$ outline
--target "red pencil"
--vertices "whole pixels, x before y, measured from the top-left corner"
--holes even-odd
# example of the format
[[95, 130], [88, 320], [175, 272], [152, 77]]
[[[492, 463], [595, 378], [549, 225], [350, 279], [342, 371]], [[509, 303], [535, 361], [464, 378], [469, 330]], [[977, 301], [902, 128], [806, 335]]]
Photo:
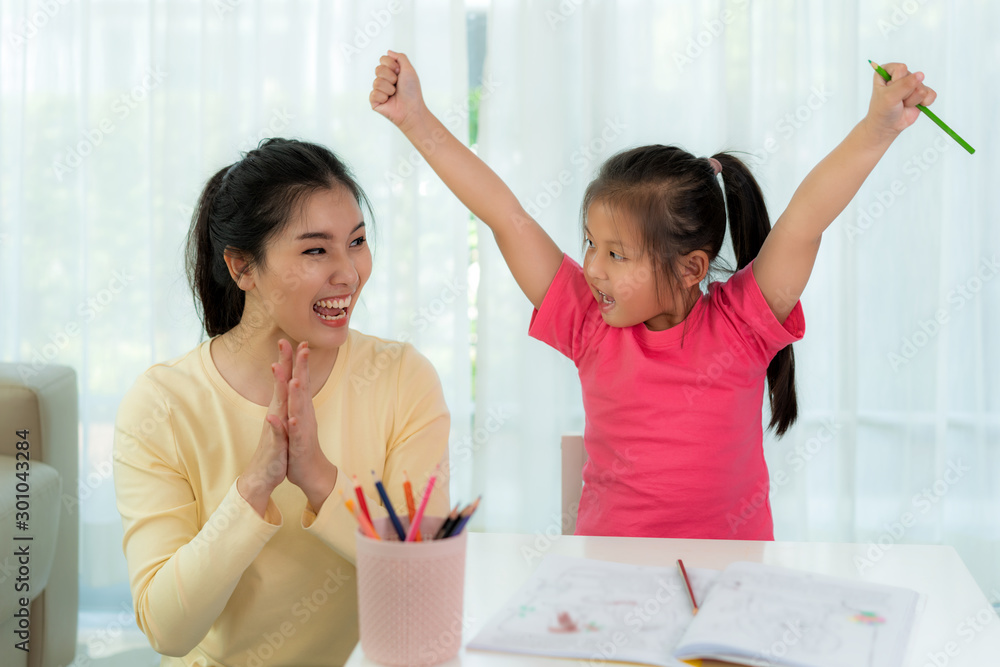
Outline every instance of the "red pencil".
[[373, 523], [366, 502], [363, 490], [358, 480], [356, 475], [352, 475], [355, 486], [355, 493], [358, 500], [358, 507], [363, 516], [367, 519], [369, 523]]
[[695, 598], [685, 567], [681, 559], [678, 559], [677, 562], [691, 600], [693, 611], [693, 615], [696, 615], [698, 611], [698, 607]]

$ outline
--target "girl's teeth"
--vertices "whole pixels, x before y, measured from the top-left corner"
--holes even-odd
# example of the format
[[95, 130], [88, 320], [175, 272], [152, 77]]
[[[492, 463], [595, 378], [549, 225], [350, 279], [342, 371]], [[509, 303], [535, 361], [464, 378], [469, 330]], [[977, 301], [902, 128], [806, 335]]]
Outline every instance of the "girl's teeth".
[[316, 313], [321, 319], [329, 321], [333, 321], [345, 318], [346, 316], [346, 310], [342, 310], [338, 315], [332, 316], [328, 316], [318, 313]]

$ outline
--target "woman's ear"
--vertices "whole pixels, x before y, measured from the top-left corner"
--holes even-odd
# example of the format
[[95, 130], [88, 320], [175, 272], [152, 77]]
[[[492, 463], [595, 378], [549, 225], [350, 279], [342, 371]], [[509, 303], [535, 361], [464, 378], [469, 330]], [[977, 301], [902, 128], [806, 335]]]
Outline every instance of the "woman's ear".
[[702, 250], [696, 250], [680, 257], [680, 273], [683, 285], [686, 289], [699, 284], [704, 280], [709, 268], [710, 262], [706, 252]]
[[223, 255], [231, 277], [241, 290], [246, 291], [252, 290], [255, 286], [253, 273], [250, 266], [241, 253], [231, 247], [227, 247], [224, 251]]

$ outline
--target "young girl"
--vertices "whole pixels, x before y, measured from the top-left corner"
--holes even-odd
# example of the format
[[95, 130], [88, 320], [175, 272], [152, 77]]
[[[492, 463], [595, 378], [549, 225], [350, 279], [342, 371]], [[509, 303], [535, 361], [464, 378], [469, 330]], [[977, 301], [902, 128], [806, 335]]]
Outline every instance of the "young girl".
[[[306, 142], [270, 139], [212, 176], [202, 194], [189, 236], [189, 272], [209, 339], [180, 357], [150, 366], [126, 394], [117, 412], [114, 443], [114, 479], [137, 622], [167, 665], [342, 665], [358, 640], [354, 555], [355, 524], [336, 492], [353, 494], [353, 474], [363, 482], [371, 515], [385, 517], [369, 471], [381, 477], [396, 509], [403, 507], [403, 470], [417, 480], [429, 475], [439, 461], [446, 463], [449, 417], [436, 371], [411, 345], [382, 340], [347, 328], [372, 266], [362, 208], [368, 199], [343, 163], [329, 149]], [[426, 512], [438, 516], [448, 512], [448, 490], [435, 488]]]
[[[744, 164], [726, 152], [700, 159], [674, 147], [644, 146], [611, 157], [587, 189], [582, 208], [586, 250], [582, 267], [565, 255], [525, 211], [505, 184], [426, 109], [415, 72], [405, 55], [390, 52], [380, 60], [370, 98], [371, 106], [398, 126], [457, 197], [490, 228], [517, 283], [534, 306], [529, 333], [574, 360], [581, 379], [586, 416], [585, 443], [588, 456], [577, 522], [577, 534], [771, 540], [773, 535], [767, 466], [763, 457], [761, 415], [765, 376], [768, 380], [773, 429], [781, 436], [797, 418], [791, 343], [803, 337], [804, 321], [799, 299], [812, 270], [823, 232], [844, 208], [897, 135], [918, 117], [917, 103], [931, 104], [936, 94], [902, 64], [886, 65], [893, 79], [887, 84], [876, 73], [868, 114], [803, 181], [772, 231], [759, 187]], [[699, 286], [716, 259], [724, 239], [727, 214], [738, 268], [727, 282], [713, 282], [705, 296]]]

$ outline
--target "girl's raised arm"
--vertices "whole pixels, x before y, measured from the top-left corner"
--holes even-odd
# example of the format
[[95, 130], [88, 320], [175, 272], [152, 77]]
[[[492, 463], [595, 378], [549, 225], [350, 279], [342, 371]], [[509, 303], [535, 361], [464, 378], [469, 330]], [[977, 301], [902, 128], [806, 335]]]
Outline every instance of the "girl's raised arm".
[[922, 84], [923, 73], [909, 73], [904, 64], [892, 63], [884, 67], [892, 76], [888, 83], [877, 74], [873, 74], [873, 91], [868, 113], [839, 145], [811, 171], [797, 189], [785, 211], [775, 223], [753, 264], [753, 273], [765, 299], [779, 321], [784, 322], [798, 300], [808, 281], [817, 255], [822, 233], [845, 208], [898, 134], [914, 122], [919, 114], [916, 104], [930, 105], [937, 93]]
[[481, 160], [448, 131], [445, 127], [427, 108], [423, 99], [417, 74], [405, 55], [391, 51], [381, 57], [370, 97], [372, 107], [399, 127], [447, 186], [471, 212], [491, 229], [501, 252], [517, 283], [535, 308], [539, 307], [561, 263], [563, 253], [537, 222], [528, 215], [505, 183]]

